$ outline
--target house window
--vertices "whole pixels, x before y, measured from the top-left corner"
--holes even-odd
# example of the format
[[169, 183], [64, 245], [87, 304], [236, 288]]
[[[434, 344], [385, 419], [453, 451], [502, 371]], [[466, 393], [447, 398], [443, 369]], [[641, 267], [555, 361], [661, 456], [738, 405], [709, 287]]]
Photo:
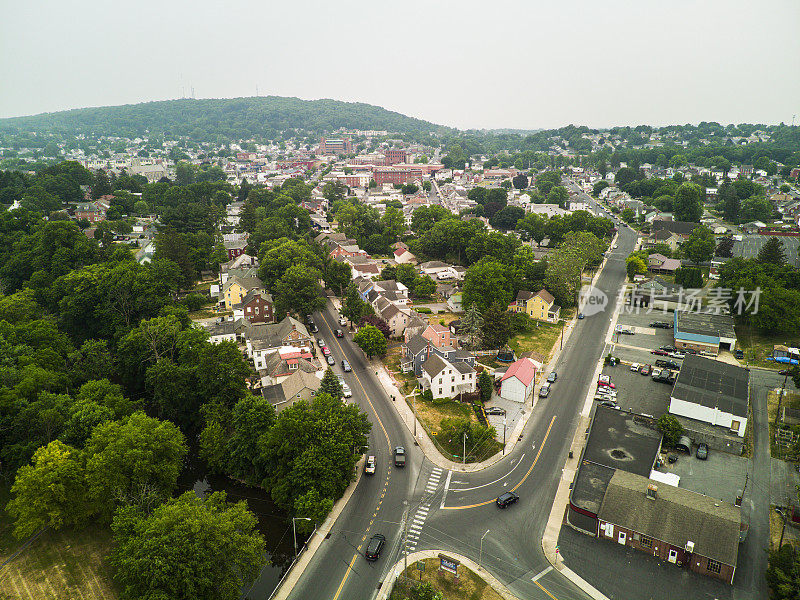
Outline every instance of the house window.
[[298, 368], [298, 364], [296, 363], [290, 363], [288, 366], [290, 370], [295, 370]]
[[259, 313], [259, 309], [257, 306], [255, 309], [255, 314], [258, 315]]
[[739, 431], [740, 423], [739, 421], [733, 420], [732, 419], [731, 426], [732, 427], [730, 427], [732, 431]]
[[442, 395], [442, 388], [439, 388], [438, 392], [438, 396], [441, 397]]
[[455, 392], [455, 387], [453, 386], [451, 386], [451, 393]]
[[721, 562], [709, 559], [707, 561], [707, 571], [714, 573], [720, 573], [721, 569]]
[[462, 374], [462, 380], [463, 382], [466, 378], [466, 375]]
[[642, 546], [643, 547], [648, 548], [652, 548], [653, 544], [653, 539], [649, 537], [643, 535], [641, 538], [640, 542]]

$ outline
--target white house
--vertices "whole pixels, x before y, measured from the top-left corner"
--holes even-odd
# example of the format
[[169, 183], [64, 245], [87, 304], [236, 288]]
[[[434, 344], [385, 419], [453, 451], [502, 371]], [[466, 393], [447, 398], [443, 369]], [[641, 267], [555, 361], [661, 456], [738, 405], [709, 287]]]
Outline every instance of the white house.
[[214, 323], [207, 327], [210, 342], [216, 344], [225, 341], [236, 342], [235, 325], [233, 320], [227, 320], [222, 322]]
[[749, 371], [744, 368], [693, 354], [687, 354], [671, 394], [669, 409], [670, 413], [724, 428], [740, 437], [744, 437], [749, 413]]
[[522, 358], [513, 363], [508, 369], [501, 379], [500, 397], [520, 403], [523, 403], [531, 396], [534, 386], [536, 371], [536, 366], [533, 360], [529, 358]]
[[442, 358], [438, 354], [432, 353], [422, 365], [422, 374], [419, 381], [425, 391], [430, 389], [435, 398], [454, 398], [464, 392], [472, 392], [476, 391], [477, 379], [475, 369], [465, 362], [458, 361], [451, 363]]

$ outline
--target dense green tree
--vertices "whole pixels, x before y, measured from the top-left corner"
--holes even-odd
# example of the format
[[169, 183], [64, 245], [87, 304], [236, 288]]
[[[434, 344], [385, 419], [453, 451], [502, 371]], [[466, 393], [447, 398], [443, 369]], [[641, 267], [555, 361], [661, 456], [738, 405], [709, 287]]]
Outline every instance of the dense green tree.
[[328, 368], [325, 373], [321, 381], [318, 393], [324, 393], [329, 395], [333, 398], [340, 400], [343, 398], [343, 393], [342, 386], [331, 368]]
[[86, 473], [87, 489], [92, 505], [103, 519], [110, 519], [118, 502], [138, 503], [143, 496], [165, 498], [174, 490], [187, 448], [183, 435], [174, 424], [153, 419], [140, 412], [120, 420], [102, 423], [95, 428], [86, 445]]
[[710, 228], [702, 225], [695, 228], [690, 236], [681, 246], [681, 251], [684, 256], [696, 264], [704, 262], [710, 261], [714, 254], [716, 247], [716, 243], [713, 232]]
[[484, 323], [482, 333], [482, 338], [485, 346], [492, 349], [501, 348], [507, 343], [512, 334], [510, 315], [505, 305], [494, 303], [483, 313], [483, 317]]
[[559, 185], [552, 187], [550, 191], [547, 196], [547, 202], [550, 204], [556, 204], [563, 208], [566, 208], [566, 205], [569, 199], [569, 194], [567, 190], [564, 186]]
[[178, 599], [237, 600], [241, 595], [242, 589], [257, 579], [264, 562], [265, 541], [256, 529], [257, 519], [248, 509], [244, 500], [235, 504], [227, 503], [224, 492], [216, 492], [203, 500], [190, 491], [159, 506], [150, 514], [133, 507], [122, 508], [112, 522], [115, 541], [112, 562], [115, 568], [115, 578], [121, 586], [123, 598], [155, 600], [166, 598]]
[[304, 315], [313, 313], [324, 308], [327, 301], [320, 283], [322, 275], [317, 269], [303, 265], [295, 265], [288, 268], [275, 285], [275, 310], [277, 315], [283, 315], [291, 313]]
[[512, 183], [515, 189], [522, 190], [527, 189], [529, 181], [527, 176], [523, 173], [519, 173], [519, 174], [512, 178]]
[[621, 219], [627, 223], [630, 223], [634, 221], [636, 215], [633, 209], [627, 206], [621, 213]]
[[342, 307], [342, 313], [347, 319], [353, 323], [359, 322], [362, 317], [373, 312], [372, 307], [362, 299], [355, 284], [352, 282], [348, 285]]
[[547, 197], [551, 190], [555, 186], [560, 185], [561, 181], [561, 174], [555, 171], [550, 171], [539, 174], [536, 178], [536, 185], [539, 191], [543, 196]]
[[369, 358], [376, 356], [384, 356], [387, 350], [387, 341], [385, 336], [381, 333], [379, 329], [371, 325], [366, 325], [358, 330], [353, 338], [354, 342], [360, 347]]
[[726, 181], [720, 186], [718, 191], [719, 201], [723, 214], [724, 219], [731, 223], [738, 223], [741, 204], [735, 187], [730, 182]]
[[103, 196], [107, 195], [111, 195], [113, 191], [107, 175], [104, 170], [100, 169], [95, 173], [91, 188], [91, 195], [93, 199], [98, 199]]
[[702, 190], [697, 184], [691, 183], [683, 183], [678, 189], [674, 196], [673, 208], [674, 220], [681, 221], [699, 222], [703, 212], [702, 195]]
[[180, 233], [171, 228], [167, 228], [157, 234], [155, 241], [156, 248], [155, 255], [156, 260], [164, 259], [169, 260], [176, 264], [179, 268], [182, 276], [180, 284], [185, 289], [192, 287], [196, 279], [197, 275], [194, 265], [189, 256], [190, 252], [188, 246]]
[[413, 288], [413, 293], [416, 298], [429, 298], [436, 293], [436, 282], [428, 275], [422, 275], [416, 279]]
[[519, 220], [525, 216], [525, 210], [516, 206], [507, 206], [491, 216], [490, 223], [493, 227], [507, 231], [515, 229]]
[[747, 199], [742, 202], [739, 218], [739, 222], [746, 223], [746, 222], [757, 221], [767, 222], [771, 219], [773, 212], [773, 207], [770, 201], [763, 196], [756, 196]]
[[786, 264], [785, 248], [783, 243], [777, 236], [770, 236], [768, 239], [760, 249], [756, 260], [760, 263], [767, 263], [780, 266]]
[[644, 275], [647, 271], [647, 264], [640, 256], [632, 255], [626, 259], [626, 270], [629, 280], [633, 281], [636, 275]]
[[768, 565], [765, 575], [771, 592], [770, 596], [771, 600], [798, 600], [800, 596], [800, 551], [790, 543], [786, 543], [776, 550], [771, 550], [769, 554]]
[[494, 390], [493, 381], [487, 370], [484, 369], [481, 373], [478, 381], [478, 385], [480, 392], [481, 401], [485, 404], [491, 399]]
[[595, 197], [599, 197], [600, 192], [611, 185], [606, 179], [602, 179], [594, 184], [592, 190], [592, 195]]
[[260, 264], [258, 272], [259, 277], [268, 289], [274, 291], [276, 284], [286, 273], [292, 267], [298, 266], [316, 270], [322, 270], [323, 262], [310, 244], [304, 240], [297, 241], [284, 238], [263, 243], [259, 255]]
[[462, 339], [465, 343], [467, 348], [474, 350], [480, 346], [482, 339], [482, 334], [484, 322], [483, 318], [477, 307], [477, 303], [472, 303], [466, 310], [461, 319], [461, 335]]
[[642, 177], [638, 169], [634, 169], [629, 167], [621, 167], [615, 175], [615, 182], [616, 186], [621, 188], [637, 180], [642, 179]]
[[86, 492], [84, 461], [79, 451], [57, 440], [40, 448], [33, 454], [32, 465], [22, 466], [17, 473], [15, 482], [11, 489], [13, 497], [7, 506], [7, 511], [14, 519], [14, 535], [18, 540], [27, 537], [46, 527], [56, 530], [64, 527], [82, 524], [89, 514]]
[[678, 442], [684, 431], [683, 427], [675, 416], [668, 414], [663, 414], [657, 421], [658, 430], [663, 434], [665, 443], [668, 447], [672, 447]]
[[697, 267], [681, 267], [675, 270], [675, 283], [689, 289], [699, 289], [703, 287], [703, 279], [701, 270]]
[[465, 308], [469, 308], [472, 304], [476, 304], [479, 311], [485, 316], [485, 311], [493, 304], [497, 303], [505, 307], [512, 301], [512, 288], [509, 276], [509, 270], [507, 266], [493, 259], [489, 258], [480, 261], [469, 267], [466, 272], [462, 295], [462, 303]]

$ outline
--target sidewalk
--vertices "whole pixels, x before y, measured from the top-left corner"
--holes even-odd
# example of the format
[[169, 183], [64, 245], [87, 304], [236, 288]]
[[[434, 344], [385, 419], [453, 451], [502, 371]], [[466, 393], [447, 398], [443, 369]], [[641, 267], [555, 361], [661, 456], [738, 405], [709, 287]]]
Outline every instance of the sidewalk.
[[326, 537], [330, 532], [333, 526], [357, 487], [363, 473], [364, 456], [363, 455], [356, 465], [357, 478], [347, 487], [344, 494], [334, 505], [326, 520], [314, 533], [305, 550], [291, 566], [284, 577], [279, 583], [277, 588], [269, 598], [269, 600], [285, 600], [290, 594]]
[[[377, 595], [376, 600], [386, 600], [389, 596], [396, 580], [403, 572], [405, 564], [411, 565], [420, 560], [432, 558], [437, 558], [441, 550], [425, 550], [411, 553], [407, 557], [407, 561], [401, 560], [396, 563], [392, 568], [382, 586], [379, 594]], [[447, 551], [446, 555], [459, 561], [461, 565], [466, 567], [482, 578], [496, 591], [506, 600], [520, 600], [513, 594], [498, 580], [493, 575], [469, 558], [459, 554]]]

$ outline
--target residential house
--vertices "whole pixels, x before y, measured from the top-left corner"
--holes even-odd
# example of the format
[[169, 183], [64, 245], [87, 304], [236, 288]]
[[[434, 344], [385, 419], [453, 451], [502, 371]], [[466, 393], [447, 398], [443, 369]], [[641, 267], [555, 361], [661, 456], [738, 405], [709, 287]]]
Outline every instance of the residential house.
[[235, 325], [234, 321], [230, 320], [227, 320], [210, 324], [206, 329], [209, 335], [209, 342], [216, 344], [225, 341], [231, 341], [236, 342]]
[[416, 256], [411, 253], [407, 248], [398, 248], [393, 251], [394, 259], [397, 264], [417, 264], [417, 260]]
[[450, 270], [450, 266], [446, 263], [439, 261], [428, 261], [420, 265], [420, 270], [422, 275], [428, 275], [437, 280], [437, 274]]
[[660, 485], [650, 478], [618, 469], [614, 472], [606, 489], [598, 515], [598, 537], [645, 552], [665, 561], [732, 584], [737, 562], [740, 538], [741, 507], [672, 485]]
[[261, 379], [262, 385], [279, 383], [296, 371], [301, 370], [310, 373], [315, 373], [320, 369], [312, 360], [310, 347], [299, 348], [290, 346], [275, 348], [262, 348], [261, 346], [266, 344], [264, 340], [256, 340], [253, 345], [254, 351], [254, 363]]
[[262, 387], [262, 396], [273, 404], [277, 413], [279, 413], [283, 410], [302, 400], [308, 401], [312, 400], [318, 391], [322, 380], [314, 374], [303, 370], [297, 370], [280, 383]]
[[658, 253], [649, 254], [648, 261], [648, 270], [653, 273], [669, 275], [673, 275], [677, 269], [681, 267], [681, 260], [670, 258]]
[[656, 219], [651, 222], [651, 231], [654, 232], [664, 229], [678, 236], [682, 241], [688, 239], [691, 235], [695, 228], [701, 226], [695, 222], [674, 221], [670, 220]]
[[477, 378], [475, 369], [465, 362], [459, 361], [452, 363], [442, 358], [438, 354], [432, 353], [422, 366], [421, 383], [423, 390], [430, 390], [435, 398], [454, 398], [462, 393], [470, 393], [476, 391], [477, 383]]
[[532, 396], [537, 368], [533, 360], [526, 358], [521, 358], [509, 366], [508, 371], [501, 377], [500, 397], [520, 403], [524, 403], [528, 398]]
[[345, 256], [343, 260], [350, 267], [352, 272], [352, 276], [354, 279], [359, 277], [374, 278], [380, 276], [380, 268], [377, 262], [369, 257], [364, 255]]
[[245, 296], [253, 289], [263, 290], [263, 282], [256, 277], [243, 277], [237, 275], [229, 278], [223, 287], [222, 294], [224, 305], [227, 310], [232, 310], [234, 305], [240, 304]]
[[79, 221], [84, 219], [93, 224], [106, 220], [106, 209], [98, 204], [98, 202], [90, 202], [88, 203], [82, 203], [77, 205], [74, 213], [75, 219]]
[[386, 322], [389, 327], [391, 337], [401, 337], [410, 318], [410, 311], [405, 311], [396, 304], [382, 298], [380, 298], [381, 302], [381, 308], [376, 310], [378, 316]]
[[446, 303], [450, 311], [455, 313], [462, 312], [463, 308], [462, 304], [462, 300], [463, 296], [461, 291], [453, 294], [448, 298]]
[[437, 323], [433, 323], [428, 325], [426, 329], [421, 333], [422, 337], [430, 341], [435, 346], [438, 348], [451, 347], [453, 346], [451, 338], [451, 334], [449, 328]]
[[560, 315], [560, 306], [555, 304], [553, 295], [544, 289], [536, 293], [525, 290], [520, 290], [515, 301], [508, 307], [511, 312], [523, 312], [535, 319], [552, 323], [558, 322]]
[[233, 306], [234, 319], [244, 318], [248, 319], [251, 323], [273, 323], [275, 319], [274, 316], [274, 302], [270, 293], [262, 289], [254, 288], [247, 292], [240, 302]]
[[747, 234], [757, 234], [762, 229], [766, 228], [767, 226], [766, 224], [760, 221], [753, 221], [742, 224], [740, 227], [743, 232]]
[[237, 321], [237, 327], [240, 327], [241, 335], [245, 340], [248, 356], [255, 359], [255, 343], [258, 342], [258, 348], [263, 357], [269, 350], [285, 346], [304, 347], [313, 347], [313, 339], [304, 325], [292, 317], [288, 316], [278, 323], [250, 323], [246, 320]]
[[230, 271], [240, 269], [245, 269], [249, 267], [258, 267], [258, 259], [255, 257], [245, 253], [243, 253], [225, 263], [220, 264], [220, 273], [227, 273]]
[[422, 314], [412, 311], [410, 317], [403, 334], [405, 343], [407, 342], [416, 335], [420, 335], [428, 325], [428, 321]]
[[244, 254], [247, 246], [247, 242], [243, 240], [237, 240], [239, 241], [224, 242], [224, 246], [229, 260], [230, 261]]

